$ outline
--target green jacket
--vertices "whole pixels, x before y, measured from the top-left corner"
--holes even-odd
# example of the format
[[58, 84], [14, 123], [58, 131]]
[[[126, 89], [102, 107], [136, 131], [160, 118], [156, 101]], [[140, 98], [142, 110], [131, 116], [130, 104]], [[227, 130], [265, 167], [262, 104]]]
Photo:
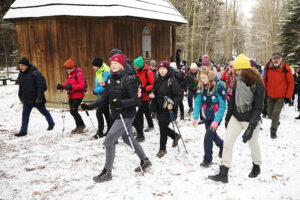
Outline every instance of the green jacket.
[[194, 79], [197, 77], [197, 73], [189, 73], [188, 77], [187, 78], [188, 85], [188, 89], [195, 90], [196, 90], [196, 88], [198, 84], [199, 83], [195, 83]]

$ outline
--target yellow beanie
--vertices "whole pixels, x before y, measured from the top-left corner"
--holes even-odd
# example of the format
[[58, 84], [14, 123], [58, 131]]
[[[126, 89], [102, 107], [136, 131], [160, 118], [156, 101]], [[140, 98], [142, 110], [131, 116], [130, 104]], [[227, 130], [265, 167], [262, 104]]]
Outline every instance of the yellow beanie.
[[250, 61], [248, 57], [247, 58], [244, 54], [240, 54], [235, 60], [233, 64], [234, 69], [250, 69], [251, 67]]

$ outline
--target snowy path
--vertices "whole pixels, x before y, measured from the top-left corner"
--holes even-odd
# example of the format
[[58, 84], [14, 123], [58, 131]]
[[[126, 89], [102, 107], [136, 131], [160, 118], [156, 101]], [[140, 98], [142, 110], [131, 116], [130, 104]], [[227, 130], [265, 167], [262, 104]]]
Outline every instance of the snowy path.
[[[169, 200], [174, 199], [261, 199], [265, 200], [284, 199], [300, 199], [300, 123], [293, 119], [297, 114], [292, 107], [285, 106], [276, 140], [271, 140], [269, 134], [270, 120], [263, 119], [263, 129], [260, 135], [260, 141], [262, 153], [262, 173], [258, 178], [254, 179], [247, 178], [252, 166], [248, 145], [243, 144], [240, 136], [235, 145], [232, 167], [230, 171], [228, 184], [215, 183], [207, 179], [207, 176], [217, 172], [220, 160], [217, 156], [218, 149], [214, 147], [214, 163], [208, 170], [199, 166], [203, 155], [204, 125], [192, 128], [189, 121], [179, 121], [181, 129], [189, 153], [187, 156], [180, 141], [181, 154], [176, 148], [171, 148], [171, 139], [167, 148], [168, 154], [161, 159], [155, 157], [158, 150], [159, 133], [157, 123], [154, 131], [146, 134], [146, 141], [141, 144], [153, 164], [152, 168], [145, 175], [135, 173], [134, 169], [140, 163], [138, 158], [120, 139], [116, 149], [116, 157], [113, 172], [113, 181], [96, 185], [91, 178], [98, 174], [104, 165], [105, 153], [102, 143], [104, 139], [96, 140], [90, 139], [94, 132], [89, 120], [83, 111], [81, 114], [88, 128], [84, 134], [71, 136], [67, 134], [62, 135], [61, 114], [60, 109], [49, 109], [56, 123], [54, 130], [50, 132], [46, 131], [47, 123], [43, 117], [35, 108], [31, 115], [28, 135], [18, 139], [12, 135], [18, 131], [21, 123], [21, 114], [22, 106], [18, 101], [17, 93], [18, 87], [11, 85], [6, 86], [0, 86], [0, 172], [0, 199], [136, 199], [142, 200], [157, 199]], [[75, 125], [71, 115], [66, 113], [66, 132], [70, 132]], [[218, 132], [222, 139], [225, 132], [223, 123]], [[93, 121], [96, 125], [95, 111], [90, 111]]]

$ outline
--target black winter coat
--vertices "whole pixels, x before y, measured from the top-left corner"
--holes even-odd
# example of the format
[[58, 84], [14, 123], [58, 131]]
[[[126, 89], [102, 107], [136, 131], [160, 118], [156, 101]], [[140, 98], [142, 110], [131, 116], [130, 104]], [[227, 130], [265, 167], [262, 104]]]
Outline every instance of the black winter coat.
[[[112, 74], [108, 80], [103, 95], [93, 102], [88, 105], [92, 108], [95, 108], [104, 104], [104, 105], [108, 103], [110, 105], [111, 113], [113, 119], [120, 119], [119, 113], [120, 115], [121, 113], [123, 118], [131, 118], [135, 116], [136, 112], [136, 107], [138, 104], [137, 88], [136, 84], [133, 79], [133, 77], [125, 73], [127, 72], [122, 71], [121, 73], [117, 74]], [[121, 109], [117, 109], [113, 103], [114, 98], [115, 99], [120, 99], [122, 108]]]
[[35, 66], [30, 65], [28, 69], [26, 71], [22, 72], [20, 71], [18, 78], [19, 84], [19, 90], [18, 94], [19, 98], [24, 104], [33, 105], [35, 104], [37, 98], [38, 98], [43, 101], [40, 103], [45, 103], [46, 101], [44, 93], [46, 87], [44, 79], [41, 74]]
[[[233, 92], [231, 99], [228, 103], [228, 108], [225, 120], [229, 121], [232, 115], [239, 121], [248, 122], [249, 122], [249, 125], [253, 125], [255, 128], [257, 124], [261, 119], [260, 115], [263, 109], [263, 107], [265, 91], [264, 85], [260, 83], [256, 83], [256, 88], [254, 92], [252, 107], [252, 110], [249, 111], [244, 113], [238, 113], [237, 108], [235, 101], [236, 88], [234, 85]], [[251, 86], [246, 85], [249, 87]]]
[[186, 90], [187, 86], [187, 80], [184, 73], [180, 70], [181, 71], [176, 71], [175, 70], [174, 75], [178, 82], [182, 90]]
[[155, 97], [151, 102], [150, 108], [152, 112], [157, 112], [157, 115], [158, 121], [163, 122], [170, 122], [170, 116], [169, 112], [167, 108], [163, 108], [164, 100], [164, 96], [167, 96], [174, 102], [173, 109], [176, 108], [181, 100], [182, 96], [181, 89], [177, 80], [173, 77], [171, 72], [169, 71], [165, 77], [161, 77], [159, 74], [155, 83], [153, 92], [155, 96]]

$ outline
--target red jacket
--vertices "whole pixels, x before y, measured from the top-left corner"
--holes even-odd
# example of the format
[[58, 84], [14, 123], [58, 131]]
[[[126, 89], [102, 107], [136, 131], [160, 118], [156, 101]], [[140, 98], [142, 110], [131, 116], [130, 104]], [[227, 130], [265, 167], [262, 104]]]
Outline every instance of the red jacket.
[[67, 84], [71, 84], [72, 86], [72, 90], [68, 90], [68, 98], [71, 99], [83, 98], [85, 96], [84, 92], [85, 88], [85, 84], [84, 75], [81, 68], [77, 67], [69, 74], [66, 74], [66, 83], [61, 85], [64, 87], [64, 90]]
[[[137, 71], [137, 74], [141, 81], [142, 86], [145, 87], [145, 91], [147, 91], [142, 94], [143, 96], [142, 101], [146, 101], [150, 99], [149, 98], [148, 93], [152, 91], [153, 89], [155, 78], [154, 74], [150, 69], [149, 71], [149, 66], [148, 66], [145, 64], [144, 68], [141, 70]], [[147, 74], [146, 76], [146, 72], [147, 70]]]
[[[288, 64], [286, 63], [282, 63], [280, 67], [274, 69], [272, 65], [272, 62], [269, 62], [266, 66], [264, 70], [264, 75], [263, 80], [265, 85], [266, 91], [266, 95], [272, 98], [283, 98], [285, 97], [291, 99], [292, 97], [293, 92], [294, 88], [294, 82], [292, 72]], [[284, 65], [287, 71], [287, 73], [283, 72], [284, 68]]]

